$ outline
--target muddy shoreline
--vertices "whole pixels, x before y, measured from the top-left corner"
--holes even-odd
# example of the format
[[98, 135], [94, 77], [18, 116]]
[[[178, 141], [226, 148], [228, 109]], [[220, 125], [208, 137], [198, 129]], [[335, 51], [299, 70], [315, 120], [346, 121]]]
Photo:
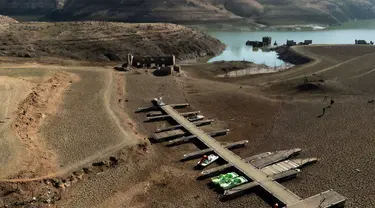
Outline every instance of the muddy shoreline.
[[290, 47], [285, 46], [281, 46], [274, 49], [278, 55], [278, 59], [279, 59], [285, 62], [295, 65], [299, 65], [306, 64], [314, 60], [309, 57], [301, 54], [297, 52]]
[[[55, 148], [61, 151], [59, 156], [65, 158], [64, 168], [71, 170], [59, 176], [31, 182], [10, 183], [0, 182], [0, 208], [4, 205], [35, 205], [58, 207], [171, 207], [250, 207], [267, 208], [268, 204], [256, 192], [225, 202], [220, 201], [221, 196], [207, 187], [209, 180], [195, 180], [199, 172], [193, 169], [197, 161], [179, 162], [183, 154], [201, 149], [193, 143], [168, 148], [162, 144], [149, 144], [144, 135], [150, 135], [158, 128], [167, 126], [164, 122], [145, 123], [146, 115], [132, 112], [138, 107], [151, 105], [150, 100], [156, 96], [162, 96], [166, 103], [188, 102], [190, 106], [186, 111], [200, 110], [205, 117], [215, 119], [213, 125], [202, 127], [205, 132], [230, 128], [230, 133], [217, 139], [224, 144], [248, 139], [252, 144], [233, 152], [244, 158], [262, 152], [296, 148], [303, 148], [302, 157], [319, 157], [319, 163], [305, 168], [295, 180], [283, 182], [286, 187], [301, 197], [306, 198], [330, 189], [334, 190], [348, 198], [347, 207], [372, 207], [373, 199], [365, 197], [375, 193], [371, 167], [375, 165], [375, 161], [371, 159], [374, 129], [372, 125], [375, 121], [374, 106], [369, 101], [375, 98], [373, 61], [375, 56], [375, 48], [363, 46], [298, 46], [283, 49], [284, 57], [302, 64], [306, 55], [312, 63], [294, 67], [281, 72], [260, 75], [231, 77], [227, 79], [214, 77], [219, 74], [253, 67], [251, 62], [224, 62], [183, 66], [183, 73], [179, 76], [156, 77], [147, 69], [112, 74], [111, 68], [76, 68], [68, 70], [80, 75], [81, 81], [73, 84], [65, 93], [66, 97], [63, 108], [45, 129], [56, 142]], [[126, 139], [129, 144], [139, 140], [140, 135], [144, 142], [121, 149], [101, 154], [97, 158], [85, 157]], [[127, 117], [120, 121], [131, 137], [125, 136], [116, 130], [111, 116], [101, 111], [108, 103], [117, 117]], [[295, 88], [306, 80], [318, 80], [322, 90], [299, 90]], [[78, 160], [82, 165], [73, 169], [68, 167]], [[327, 107], [334, 100], [334, 104]]]

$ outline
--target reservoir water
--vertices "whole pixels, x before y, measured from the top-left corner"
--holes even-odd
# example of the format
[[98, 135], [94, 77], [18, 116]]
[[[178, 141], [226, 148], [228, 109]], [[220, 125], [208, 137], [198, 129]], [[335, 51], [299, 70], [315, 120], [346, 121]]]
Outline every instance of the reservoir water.
[[280, 45], [285, 44], [287, 39], [296, 41], [297, 42], [302, 42], [305, 40], [313, 40], [313, 44], [354, 44], [355, 39], [362, 39], [368, 41], [375, 41], [375, 20], [366, 20], [364, 21], [357, 21], [346, 23], [341, 26], [328, 28], [320, 30], [300, 31], [220, 31], [205, 31], [210, 35], [218, 39], [228, 46], [226, 50], [221, 54], [209, 60], [209, 62], [219, 61], [223, 60], [228, 61], [237, 60], [244, 60], [251, 61], [258, 64], [264, 64], [270, 66], [283, 66], [285, 63], [278, 59], [276, 52], [264, 52], [261, 50], [256, 50], [249, 46], [245, 45], [246, 41], [251, 40], [261, 40], [263, 36], [268, 36], [272, 37], [272, 43], [276, 42]]

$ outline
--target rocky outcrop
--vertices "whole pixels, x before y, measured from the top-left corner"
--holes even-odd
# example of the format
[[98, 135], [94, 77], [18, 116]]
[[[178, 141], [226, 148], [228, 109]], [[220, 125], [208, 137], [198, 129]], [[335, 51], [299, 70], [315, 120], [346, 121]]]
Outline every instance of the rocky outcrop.
[[19, 23], [18, 22], [18, 21], [12, 18], [6, 16], [0, 15], [0, 25], [5, 24]]

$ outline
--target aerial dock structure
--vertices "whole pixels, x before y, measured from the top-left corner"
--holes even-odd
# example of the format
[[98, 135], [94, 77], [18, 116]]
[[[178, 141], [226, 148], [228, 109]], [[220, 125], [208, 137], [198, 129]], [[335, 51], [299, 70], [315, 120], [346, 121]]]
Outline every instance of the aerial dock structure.
[[[160, 111], [162, 113], [155, 115], [157, 119], [162, 118], [172, 119], [178, 124], [169, 128], [173, 131], [182, 130], [185, 134], [178, 132], [177, 137], [183, 136], [184, 137], [168, 141], [169, 143], [176, 144], [187, 142], [193, 139], [197, 139], [207, 147], [205, 149], [183, 155], [182, 161], [196, 158], [208, 153], [214, 153], [228, 164], [202, 171], [198, 179], [208, 177], [219, 174], [229, 169], [234, 169], [244, 176], [249, 179], [249, 182], [225, 191], [223, 197], [234, 196], [249, 190], [250, 189], [259, 186], [280, 203], [280, 207], [297, 208], [315, 208], [344, 207], [346, 198], [333, 190], [327, 191], [306, 199], [303, 199], [279, 183], [276, 180], [294, 177], [300, 172], [300, 167], [317, 161], [317, 158], [286, 160], [290, 157], [299, 153], [301, 149], [294, 149], [282, 151], [262, 153], [248, 158], [241, 158], [229, 149], [244, 146], [249, 142], [247, 140], [223, 145], [212, 137], [218, 134], [224, 134], [230, 130], [225, 130], [207, 133], [197, 126], [200, 125], [209, 124], [211, 122], [206, 122], [198, 123], [189, 119], [190, 113], [179, 113], [175, 108], [188, 106], [188, 104], [183, 104], [169, 105], [164, 103], [161, 98], [155, 98], [152, 102], [154, 106], [147, 108], [139, 108], [135, 112], [144, 112], [148, 109]], [[157, 132], [166, 133], [169, 129], [168, 127], [163, 129], [158, 129]], [[150, 115], [147, 120], [154, 120]], [[166, 136], [171, 139], [171, 134]]]

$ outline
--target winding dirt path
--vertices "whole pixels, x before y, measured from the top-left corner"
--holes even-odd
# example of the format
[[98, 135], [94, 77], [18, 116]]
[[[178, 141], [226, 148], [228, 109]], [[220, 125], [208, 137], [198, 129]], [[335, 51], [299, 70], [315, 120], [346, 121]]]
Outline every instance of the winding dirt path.
[[[314, 70], [313, 72], [305, 71], [311, 69], [315, 67], [319, 64], [323, 62], [328, 62], [328, 60], [326, 57], [322, 57], [316, 54], [309, 52], [305, 52], [300, 48], [302, 47], [296, 47], [292, 50], [295, 50], [296, 52], [309, 57], [313, 59], [313, 61], [298, 68], [298, 72], [294, 71], [295, 70], [290, 70], [290, 73], [282, 77], [277, 80], [274, 81], [277, 82], [283, 82], [298, 79], [304, 78], [306, 76], [310, 76], [314, 74], [318, 75], [328, 71], [333, 70], [339, 67], [359, 60], [359, 59], [366, 58], [375, 54], [375, 52], [373, 53], [368, 53], [363, 55], [357, 56], [348, 60], [341, 62], [319, 70]], [[296, 75], [289, 78], [284, 78], [290, 75], [294, 75], [295, 74]], [[302, 75], [298, 75], [302, 73], [304, 74]]]
[[15, 117], [15, 113], [17, 109], [17, 105], [13, 104], [19, 102], [26, 97], [32, 85], [30, 83], [23, 81], [19, 79], [0, 76], [0, 142], [0, 178], [6, 177], [16, 170], [17, 165], [23, 149], [22, 145], [11, 130], [11, 126], [14, 121]]
[[[110, 155], [126, 147], [136, 146], [141, 140], [141, 135], [136, 135], [130, 124], [132, 122], [123, 111], [123, 109], [116, 109], [116, 104], [118, 99], [116, 93], [116, 84], [115, 79], [117, 75], [111, 70], [105, 70], [97, 68], [90, 69], [73, 67], [71, 68], [65, 68], [65, 70], [79, 75], [81, 80], [74, 83], [65, 94], [64, 102], [56, 113], [52, 113], [47, 120], [46, 126], [42, 127], [42, 136], [52, 148], [52, 150], [59, 160], [63, 162], [61, 167], [48, 171], [44, 171], [44, 174], [39, 173], [32, 177], [25, 177], [1, 180], [0, 181], [7, 182], [23, 182], [36, 181], [65, 175], [93, 161]], [[85, 127], [78, 133], [76, 133], [74, 128], [78, 126]], [[89, 141], [91, 138], [91, 145], [86, 145], [81, 144], [82, 140]], [[84, 111], [84, 118], [76, 113]], [[72, 150], [69, 143], [71, 143], [77, 148]], [[84, 96], [77, 95], [78, 92], [88, 94]], [[93, 80], [94, 76], [100, 82]], [[98, 94], [94, 96], [90, 96], [91, 93]], [[87, 88], [87, 84], [94, 86]], [[94, 135], [91, 131], [97, 131]], [[102, 140], [107, 137], [107, 141]], [[85, 92], [81, 91], [85, 88]], [[100, 119], [100, 122], [95, 121]]]

